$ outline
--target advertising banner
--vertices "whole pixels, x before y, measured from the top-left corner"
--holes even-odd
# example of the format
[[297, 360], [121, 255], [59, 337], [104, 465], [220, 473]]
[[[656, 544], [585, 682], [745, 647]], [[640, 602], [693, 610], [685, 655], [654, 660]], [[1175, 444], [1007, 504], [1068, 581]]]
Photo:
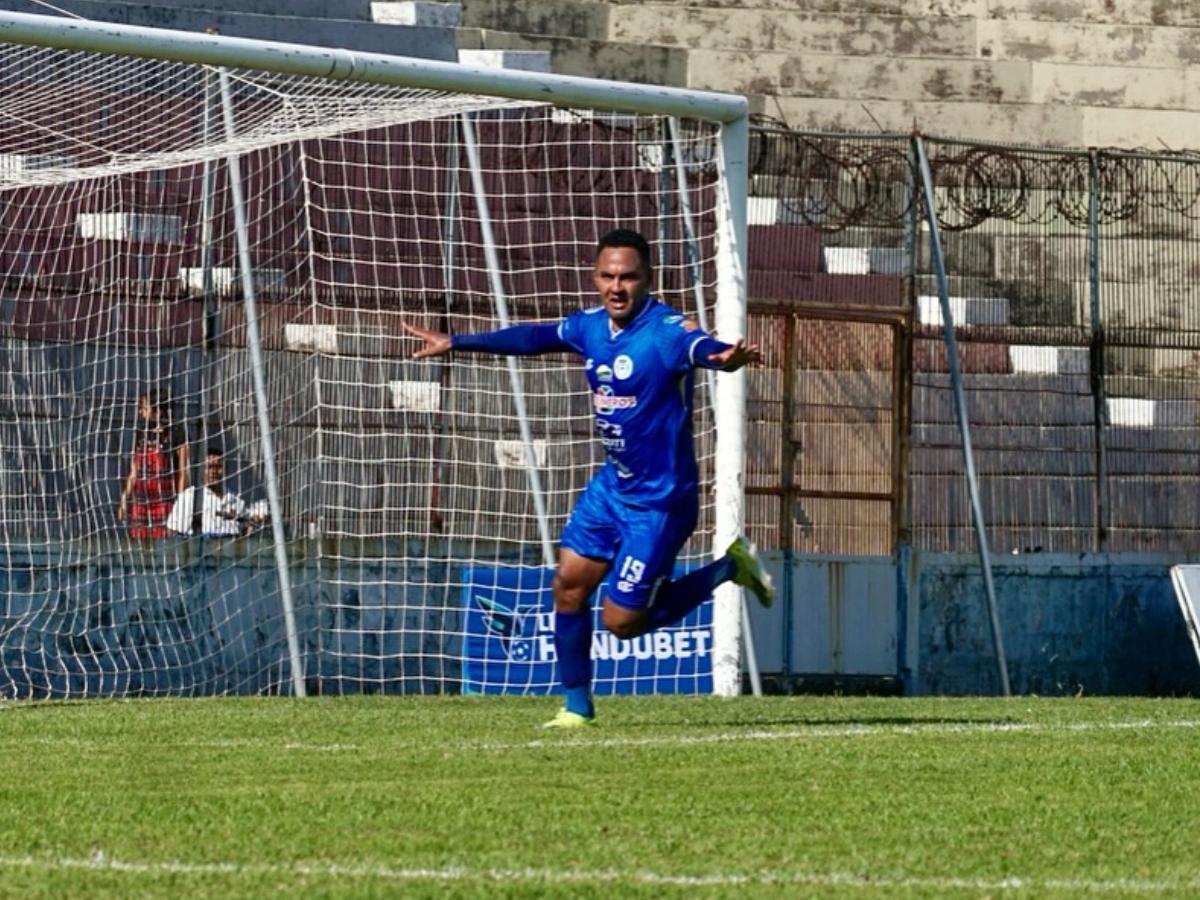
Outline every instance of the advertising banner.
[[[464, 665], [464, 692], [469, 693], [541, 694], [560, 693], [555, 672], [554, 619], [551, 585], [553, 570], [546, 568], [469, 568], [462, 573], [462, 600], [465, 608]], [[598, 597], [606, 590], [603, 585], [592, 603], [594, 628], [592, 650], [595, 695], [627, 694], [710, 693], [712, 689], [712, 605], [707, 601], [677, 624], [630, 640], [620, 640], [602, 627]]]

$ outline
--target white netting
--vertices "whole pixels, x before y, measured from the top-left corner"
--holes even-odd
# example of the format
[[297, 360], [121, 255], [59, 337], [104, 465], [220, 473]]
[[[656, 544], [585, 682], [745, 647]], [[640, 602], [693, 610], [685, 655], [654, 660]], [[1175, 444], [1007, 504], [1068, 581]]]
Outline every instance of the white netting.
[[[576, 495], [600, 460], [579, 360], [562, 356], [523, 360], [518, 369], [533, 445], [522, 443], [513, 386], [505, 359], [480, 356], [414, 362], [400, 320], [458, 332], [498, 328], [497, 308], [460, 116], [472, 114], [503, 289], [513, 321], [554, 320], [594, 301], [590, 275], [596, 239], [612, 227], [638, 228], [657, 246], [659, 292], [682, 310], [709, 318], [715, 280], [715, 127], [686, 121], [676, 144], [664, 119], [569, 112], [483, 97], [410, 91], [241, 72], [229, 73], [237, 135], [225, 136], [217, 73], [186, 65], [36, 49], [0, 48], [0, 581], [0, 696], [285, 691], [291, 678], [258, 431], [227, 157], [239, 153], [298, 635], [306, 683], [310, 692], [548, 690], [545, 534], [556, 540]], [[637, 690], [702, 690], [711, 629], [697, 625], [619, 645], [605, 633], [596, 639], [601, 692], [613, 667]], [[705, 481], [701, 525], [680, 562], [706, 556], [711, 544], [712, 419], [703, 379], [697, 390], [697, 438]], [[222, 464], [221, 487], [204, 511], [176, 507], [183, 470], [201, 498], [206, 472]], [[536, 459], [546, 518], [539, 521], [526, 450]], [[686, 173], [686, 205], [676, 175], [675, 156]]]

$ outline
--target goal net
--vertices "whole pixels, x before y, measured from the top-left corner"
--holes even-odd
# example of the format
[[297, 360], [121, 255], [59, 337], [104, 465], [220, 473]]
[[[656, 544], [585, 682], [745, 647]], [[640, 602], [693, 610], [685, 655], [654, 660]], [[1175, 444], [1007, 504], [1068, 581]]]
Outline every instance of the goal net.
[[[602, 459], [580, 360], [563, 355], [518, 360], [474, 355], [415, 361], [401, 322], [455, 332], [490, 330], [510, 322], [553, 321], [595, 301], [590, 275], [597, 238], [614, 226], [641, 230], [656, 248], [656, 293], [714, 329], [723, 198], [717, 122], [561, 108], [501, 98], [0, 43], [0, 697], [381, 692], [549, 692], [554, 686], [548, 567], [573, 500]], [[677, 628], [626, 643], [598, 630], [594, 650], [598, 692], [712, 691], [715, 629], [708, 604]], [[713, 383], [698, 378], [696, 432], [703, 480], [701, 524], [678, 561], [681, 570], [709, 558], [718, 534]]]

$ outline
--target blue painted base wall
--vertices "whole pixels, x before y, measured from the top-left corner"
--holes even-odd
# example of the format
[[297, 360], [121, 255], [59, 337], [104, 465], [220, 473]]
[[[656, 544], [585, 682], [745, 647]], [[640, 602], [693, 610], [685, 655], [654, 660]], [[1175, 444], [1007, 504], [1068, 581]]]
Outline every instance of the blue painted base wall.
[[[193, 539], [81, 556], [67, 547], [8, 548], [0, 556], [0, 697], [36, 697], [288, 693], [291, 683], [277, 579], [269, 543], [251, 538], [224, 544]], [[1168, 567], [1184, 560], [1144, 555], [1037, 555], [996, 558], [994, 575], [1012, 686], [1015, 693], [1050, 695], [1099, 694], [1200, 695], [1200, 671], [1174, 597]], [[399, 546], [377, 548], [372, 558], [349, 562], [353, 554], [339, 550], [318, 554], [303, 542], [294, 544], [291, 571], [307, 688], [311, 694], [457, 692], [462, 676], [462, 611], [457, 585], [462, 565]], [[975, 555], [912, 554], [908, 578], [908, 619], [899, 629], [878, 612], [886, 598], [872, 594], [875, 606], [854, 595], [866, 583], [877, 593], [886, 559], [833, 560], [813, 557], [800, 561], [809, 566], [829, 565], [828, 579], [810, 578], [804, 597], [795, 598], [792, 633], [838, 644], [840, 653], [812, 653], [801, 663], [828, 661], [829, 671], [896, 675], [902, 641], [910, 668], [904, 679], [907, 694], [990, 695], [999, 690], [981, 574]], [[753, 623], [765, 673], [779, 669], [769, 643], [789, 633], [778, 617]], [[854, 667], [846, 633], [888, 631]], [[837, 603], [836, 630], [813, 612]], [[824, 596], [815, 588], [833, 578]]]
[[[291, 693], [291, 677], [277, 573], [270, 545], [266, 540], [207, 541], [196, 539], [152, 543], [81, 558], [66, 547], [6, 548], [0, 559], [0, 697], [36, 698], [59, 697]], [[289, 572], [308, 693], [426, 693], [456, 690], [461, 677], [462, 622], [457, 575], [461, 564], [435, 561], [395, 563], [402, 553], [339, 565], [295, 545]]]
[[[1200, 669], [1177, 605], [1169, 575], [1170, 565], [1185, 560], [1137, 554], [1105, 555], [1034, 555], [993, 559], [993, 573], [1012, 690], [1020, 694], [1059, 695], [1087, 694], [1200, 695]], [[908, 682], [910, 694], [997, 694], [999, 682], [995, 664], [981, 568], [976, 556], [916, 554], [909, 580], [912, 591], [908, 636], [910, 650], [916, 642], [915, 667]]]

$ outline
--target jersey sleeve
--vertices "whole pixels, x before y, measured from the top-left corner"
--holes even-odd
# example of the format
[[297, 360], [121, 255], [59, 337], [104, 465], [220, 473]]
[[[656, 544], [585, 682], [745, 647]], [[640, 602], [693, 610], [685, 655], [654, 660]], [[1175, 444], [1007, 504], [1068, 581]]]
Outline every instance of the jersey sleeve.
[[709, 355], [721, 352], [730, 346], [712, 337], [700, 327], [698, 323], [681, 315], [676, 314], [666, 316], [659, 324], [660, 337], [659, 344], [666, 366], [675, 371], [686, 371], [693, 368], [718, 368], [707, 360]]
[[586, 355], [584, 347], [584, 320], [585, 312], [581, 311], [572, 314], [560, 321], [557, 327], [557, 335], [560, 341], [581, 355]]
[[689, 354], [695, 367], [711, 369], [720, 369], [721, 365], [708, 359], [711, 355], [721, 353], [733, 346], [705, 334], [704, 337], [690, 345]]
[[515, 325], [492, 332], [452, 335], [451, 348], [462, 351], [472, 351], [506, 355], [534, 355], [571, 349], [559, 336], [558, 326], [552, 323]]

